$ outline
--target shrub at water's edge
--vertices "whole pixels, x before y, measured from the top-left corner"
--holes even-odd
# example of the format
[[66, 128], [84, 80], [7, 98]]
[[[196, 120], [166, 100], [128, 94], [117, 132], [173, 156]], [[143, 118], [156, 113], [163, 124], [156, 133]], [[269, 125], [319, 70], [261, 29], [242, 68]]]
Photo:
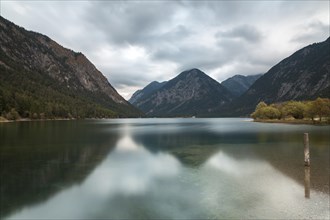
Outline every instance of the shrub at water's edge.
[[290, 101], [281, 103], [277, 103], [268, 105], [264, 102], [260, 102], [256, 107], [255, 111], [250, 115], [255, 121], [270, 122], [310, 123], [319, 123], [330, 124], [330, 99], [326, 98], [317, 98], [316, 100], [310, 101]]

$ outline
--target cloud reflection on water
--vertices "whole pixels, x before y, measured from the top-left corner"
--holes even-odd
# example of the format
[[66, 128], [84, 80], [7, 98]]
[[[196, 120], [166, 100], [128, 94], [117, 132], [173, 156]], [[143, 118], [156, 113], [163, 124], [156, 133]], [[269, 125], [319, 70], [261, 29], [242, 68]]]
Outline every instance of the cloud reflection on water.
[[329, 195], [316, 191], [312, 191], [312, 199], [307, 201], [304, 197], [304, 187], [275, 169], [267, 161], [257, 160], [240, 160], [231, 157], [220, 151], [214, 155], [206, 162], [201, 170], [202, 188], [205, 203], [211, 213], [219, 218], [284, 219], [325, 219], [329, 218]]
[[102, 165], [95, 170], [85, 183], [86, 187], [92, 189], [94, 193], [107, 196], [117, 194], [121, 194], [128, 195], [145, 193], [157, 178], [168, 178], [177, 176], [181, 167], [179, 162], [171, 155], [162, 153], [152, 154], [141, 146], [137, 145], [129, 136], [124, 136], [118, 143], [116, 148], [102, 164]]
[[200, 168], [190, 168], [183, 165], [172, 155], [160, 151], [154, 154], [134, 141], [128, 133], [120, 139], [115, 148], [107, 157], [90, 175], [82, 185], [69, 188], [59, 193], [43, 204], [25, 208], [20, 212], [8, 217], [12, 219], [48, 219], [52, 218], [79, 219], [111, 218], [130, 219], [138, 218], [143, 219], [147, 218], [154, 219], [167, 218], [171, 219], [214, 218], [221, 219], [225, 218], [252, 219], [283, 218], [297, 219], [306, 218], [321, 219], [329, 217], [329, 200], [326, 194], [312, 191], [310, 200], [304, 200], [304, 187], [275, 169], [267, 161], [248, 159], [238, 159], [228, 156], [225, 152], [220, 151], [213, 155]]
[[[160, 205], [165, 207], [155, 207], [155, 212], [164, 209], [164, 216], [170, 211], [164, 202], [171, 196], [174, 200], [180, 197], [175, 198], [175, 194], [181, 192], [175, 187], [176, 179], [183, 169], [180, 163], [175, 157], [169, 154], [161, 153], [153, 154], [147, 150], [142, 146], [137, 145], [129, 136], [125, 136], [117, 143], [116, 147], [108, 157], [96, 168], [82, 185], [72, 187], [59, 193], [43, 204], [24, 208], [19, 212], [9, 217], [9, 219], [18, 219], [75, 218], [79, 219], [94, 218], [101, 213], [101, 217], [105, 217], [110, 218], [117, 217], [136, 218], [124, 205], [128, 205], [129, 201], [118, 202], [123, 206], [117, 208], [118, 201], [124, 198], [132, 198], [133, 202], [135, 197], [142, 197], [141, 201], [136, 205], [144, 205], [152, 207], [152, 203], [159, 201], [163, 201]], [[154, 191], [155, 196], [150, 199], [150, 194]], [[166, 188], [163, 182], [169, 183]], [[142, 216], [148, 213], [141, 213]], [[183, 213], [178, 216], [185, 216]], [[180, 202], [184, 196], [178, 200]], [[109, 203], [113, 205], [108, 207]], [[160, 196], [164, 198], [156, 198]]]

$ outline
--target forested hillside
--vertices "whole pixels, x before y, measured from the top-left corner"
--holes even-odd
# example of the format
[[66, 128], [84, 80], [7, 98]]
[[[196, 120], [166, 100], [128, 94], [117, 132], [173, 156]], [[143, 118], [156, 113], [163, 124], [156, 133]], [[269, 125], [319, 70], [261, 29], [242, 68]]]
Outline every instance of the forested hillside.
[[41, 34], [29, 31], [17, 26], [0, 16], [0, 112], [3, 117], [14, 119], [19, 117], [36, 119], [41, 118], [81, 118], [104, 117], [136, 117], [144, 114], [135, 108], [120, 96], [107, 80], [84, 55], [65, 48], [49, 38]]

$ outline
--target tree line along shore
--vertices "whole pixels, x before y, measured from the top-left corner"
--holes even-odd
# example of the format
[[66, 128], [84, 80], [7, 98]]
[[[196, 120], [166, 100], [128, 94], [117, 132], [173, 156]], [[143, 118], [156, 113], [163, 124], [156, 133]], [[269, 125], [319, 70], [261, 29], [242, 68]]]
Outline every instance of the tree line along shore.
[[250, 116], [257, 122], [283, 123], [304, 124], [330, 124], [330, 99], [326, 98], [318, 98], [311, 101], [290, 101], [279, 103], [275, 103], [267, 105], [264, 101], [260, 102], [256, 107], [255, 111]]
[[[326, 98], [317, 98], [316, 100], [308, 101], [290, 101], [279, 103], [270, 104], [268, 105], [263, 101], [259, 103], [256, 107], [255, 111], [250, 116], [257, 122], [280, 123], [305, 124], [330, 124], [330, 99]], [[58, 120], [77, 119], [74, 117], [45, 117], [45, 114], [38, 114], [34, 113], [31, 117], [23, 117], [17, 112], [15, 108], [13, 108], [8, 112], [3, 112], [0, 118], [0, 122], [16, 121], [31, 120]]]

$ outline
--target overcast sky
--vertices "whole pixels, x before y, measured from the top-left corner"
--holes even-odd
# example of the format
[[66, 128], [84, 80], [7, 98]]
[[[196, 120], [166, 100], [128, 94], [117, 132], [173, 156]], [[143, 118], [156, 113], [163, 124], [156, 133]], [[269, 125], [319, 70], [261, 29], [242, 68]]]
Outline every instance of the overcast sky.
[[171, 79], [185, 69], [198, 68], [220, 82], [235, 74], [248, 75], [268, 72], [271, 67], [300, 48], [315, 42], [324, 41], [329, 35], [329, 16], [330, 4], [328, 0], [322, 1], [299, 1], [295, 0], [279, 1], [146, 1], [52, 1], [12, 1], [0, 0], [1, 16], [27, 29], [45, 34], [62, 45], [75, 51], [84, 53], [107, 78], [110, 82], [124, 98], [128, 99], [134, 91], [142, 88], [152, 81], [163, 81]]

